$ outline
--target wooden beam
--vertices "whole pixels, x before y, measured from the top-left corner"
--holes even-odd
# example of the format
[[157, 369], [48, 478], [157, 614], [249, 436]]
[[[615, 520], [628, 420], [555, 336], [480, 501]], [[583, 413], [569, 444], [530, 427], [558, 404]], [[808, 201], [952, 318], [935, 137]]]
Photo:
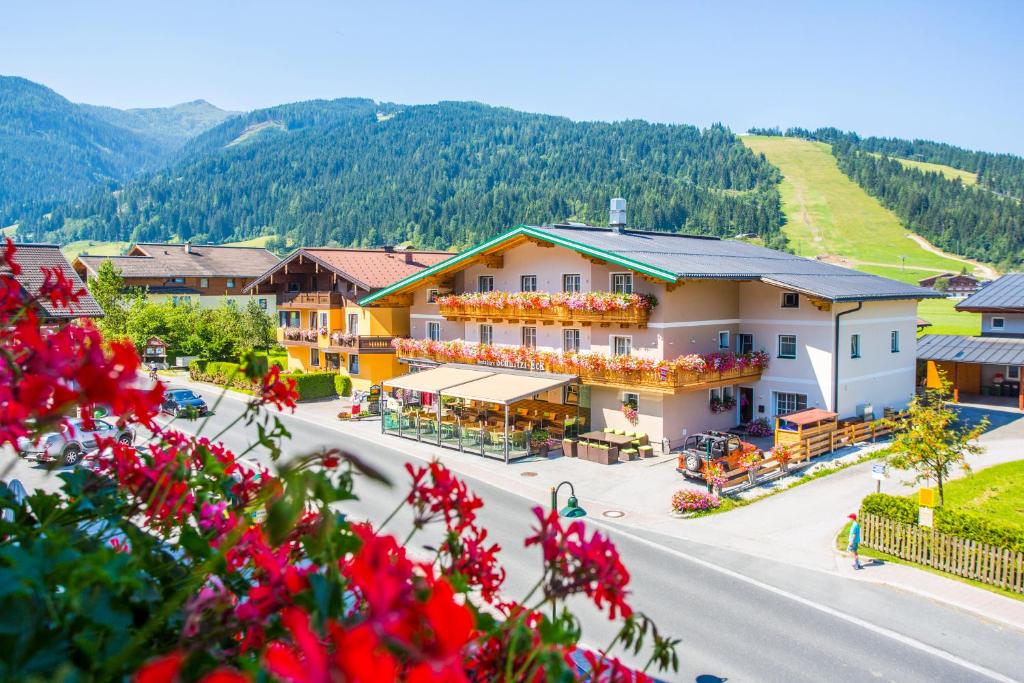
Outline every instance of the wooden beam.
[[666, 291], [671, 292], [685, 284], [682, 280], [677, 280], [666, 284]]
[[821, 299], [816, 298], [808, 297], [809, 301], [820, 311], [827, 312], [831, 310], [831, 302]]
[[479, 263], [485, 267], [495, 269], [503, 269], [503, 254], [499, 253], [485, 255], [479, 259]]

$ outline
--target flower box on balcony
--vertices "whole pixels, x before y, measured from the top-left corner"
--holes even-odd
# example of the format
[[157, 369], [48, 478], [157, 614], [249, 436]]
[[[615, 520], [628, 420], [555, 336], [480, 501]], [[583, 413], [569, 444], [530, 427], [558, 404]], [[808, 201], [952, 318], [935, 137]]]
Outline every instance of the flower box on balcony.
[[653, 296], [637, 294], [620, 294], [608, 292], [574, 292], [570, 293], [522, 292], [488, 292], [441, 296], [438, 300], [441, 314], [450, 319], [490, 319], [545, 320], [590, 324], [646, 325], [651, 311], [657, 303]]

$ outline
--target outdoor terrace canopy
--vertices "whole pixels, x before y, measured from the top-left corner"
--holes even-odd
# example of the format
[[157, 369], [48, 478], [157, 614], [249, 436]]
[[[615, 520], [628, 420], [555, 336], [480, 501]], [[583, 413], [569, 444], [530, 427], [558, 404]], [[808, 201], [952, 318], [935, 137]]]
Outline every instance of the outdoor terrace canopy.
[[383, 384], [392, 388], [435, 394], [455, 386], [483, 378], [488, 377], [491, 373], [461, 367], [439, 366], [439, 367], [415, 373], [398, 376], [390, 380], [386, 380]]
[[533, 375], [522, 374], [498, 370], [493, 374], [449, 388], [443, 392], [447, 396], [465, 399], [482, 401], [504, 405], [509, 405], [551, 389], [557, 388], [576, 381], [576, 376], [555, 374]]

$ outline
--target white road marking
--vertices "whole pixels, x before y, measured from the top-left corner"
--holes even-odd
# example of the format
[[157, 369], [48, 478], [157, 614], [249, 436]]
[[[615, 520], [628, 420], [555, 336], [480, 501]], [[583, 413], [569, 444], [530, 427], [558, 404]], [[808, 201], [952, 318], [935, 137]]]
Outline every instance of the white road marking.
[[727, 568], [663, 545], [609, 525], [603, 524], [599, 520], [588, 518], [587, 522], [644, 545], [651, 547], [740, 581], [860, 627], [974, 672], [1004, 683], [1016, 683], [1016, 680], [992, 670], [964, 659], [953, 654], [892, 630], [798, 595]]

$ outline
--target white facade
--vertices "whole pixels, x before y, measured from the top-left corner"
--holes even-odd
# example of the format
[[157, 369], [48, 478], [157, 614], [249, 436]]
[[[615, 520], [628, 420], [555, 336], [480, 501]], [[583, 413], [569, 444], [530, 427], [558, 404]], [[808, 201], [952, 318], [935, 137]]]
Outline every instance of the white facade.
[[249, 304], [249, 300], [256, 300], [267, 314], [277, 320], [276, 294], [261, 294], [253, 295], [235, 294], [217, 295], [179, 294], [149, 293], [146, 298], [156, 303], [173, 302], [186, 302], [196, 304], [202, 308], [218, 308], [231, 301], [241, 309], [245, 309]]

